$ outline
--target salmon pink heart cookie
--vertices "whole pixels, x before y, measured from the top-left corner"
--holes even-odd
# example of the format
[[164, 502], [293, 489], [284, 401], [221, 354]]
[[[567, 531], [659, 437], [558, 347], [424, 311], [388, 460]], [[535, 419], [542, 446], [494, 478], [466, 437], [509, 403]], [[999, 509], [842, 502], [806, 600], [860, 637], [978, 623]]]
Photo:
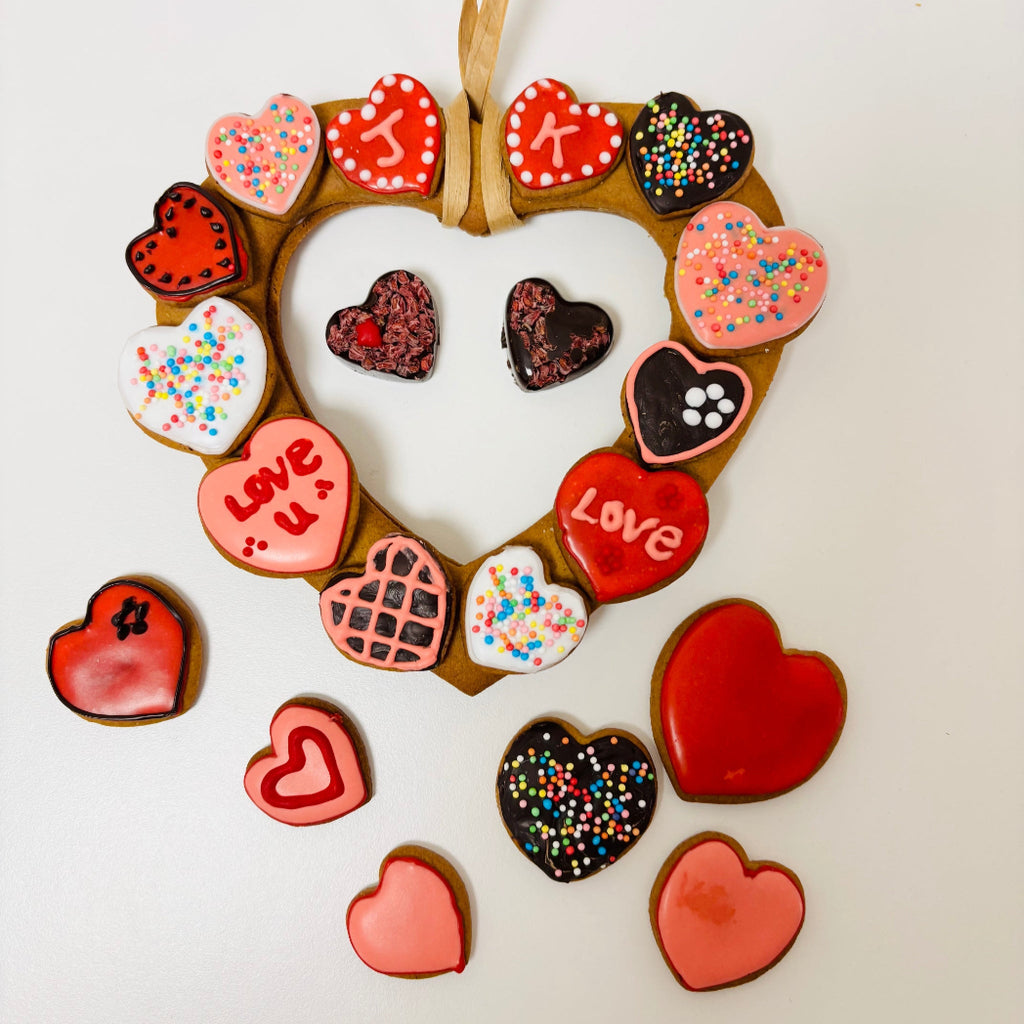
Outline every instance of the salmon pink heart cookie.
[[293, 826], [320, 824], [336, 819], [359, 807], [369, 799], [362, 746], [355, 731], [337, 708], [320, 701], [297, 700], [285, 704], [275, 713], [270, 726], [271, 746], [255, 755], [248, 765], [244, 779], [245, 790], [255, 805], [270, 817]]
[[240, 458], [210, 470], [201, 481], [198, 494], [199, 515], [208, 536], [225, 555], [246, 566], [276, 575], [293, 575], [330, 569], [344, 552], [357, 516], [358, 488], [349, 456], [334, 435], [311, 419], [289, 417], [266, 422], [251, 435]]
[[623, 152], [623, 127], [615, 113], [595, 103], [584, 106], [578, 103], [570, 88], [557, 80], [538, 79], [521, 92], [506, 112], [505, 129], [506, 158], [515, 183], [530, 191], [565, 185], [597, 182], [613, 168]]
[[675, 289], [679, 307], [697, 340], [707, 349], [744, 350], [793, 335], [813, 319], [824, 299], [829, 271], [821, 245], [809, 235], [795, 229], [765, 226], [753, 211], [737, 203], [728, 201], [711, 204], [693, 216], [680, 236], [676, 262]]
[[314, 110], [302, 100], [287, 94], [278, 94], [270, 98], [257, 115], [234, 113], [223, 115], [210, 127], [206, 142], [206, 163], [212, 177], [231, 199], [265, 215], [280, 216], [287, 214], [295, 204], [319, 163], [320, 145], [320, 125]]
[[787, 868], [771, 862], [749, 862], [741, 846], [728, 836], [707, 831], [684, 842], [673, 851], [658, 875], [651, 894], [650, 913], [653, 930], [667, 965], [683, 986], [696, 992], [717, 989], [752, 980], [777, 963], [791, 947], [802, 926], [805, 912], [804, 894], [798, 878]]
[[699, 610], [678, 628], [663, 648], [652, 681], [652, 723], [659, 750], [679, 796], [692, 801], [741, 802], [768, 799], [800, 785], [824, 764], [839, 739], [846, 713], [846, 689], [840, 670], [822, 654], [783, 650], [776, 624], [764, 610], [751, 603], [732, 600], [717, 603]]
[[389, 74], [378, 80], [362, 108], [341, 110], [326, 127], [327, 148], [331, 161], [344, 177], [361, 188], [383, 195], [414, 192], [428, 197], [434, 190], [443, 152], [441, 118], [436, 102], [424, 85], [410, 76]]
[[562, 546], [582, 570], [597, 601], [607, 602], [638, 596], [666, 584], [690, 567], [700, 550], [708, 532], [708, 508], [703, 492], [693, 478], [678, 471], [649, 472], [622, 454], [608, 450], [587, 455], [570, 470], [560, 486], [554, 502]]

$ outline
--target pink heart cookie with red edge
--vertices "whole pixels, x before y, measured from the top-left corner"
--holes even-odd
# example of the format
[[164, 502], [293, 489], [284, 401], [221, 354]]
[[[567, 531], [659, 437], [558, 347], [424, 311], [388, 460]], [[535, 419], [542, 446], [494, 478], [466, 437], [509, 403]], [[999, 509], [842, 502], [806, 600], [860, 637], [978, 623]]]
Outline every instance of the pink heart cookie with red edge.
[[293, 826], [315, 825], [337, 819], [364, 804], [370, 798], [362, 758], [353, 737], [353, 730], [339, 710], [320, 702], [295, 701], [283, 705], [275, 714], [270, 727], [271, 746], [255, 755], [246, 770], [244, 781], [245, 790], [256, 806], [270, 817]]
[[705, 496], [692, 476], [672, 470], [655, 473], [645, 470], [630, 459], [614, 451], [600, 451], [585, 457], [568, 472], [557, 492], [554, 506], [564, 549], [581, 568], [596, 599], [602, 603], [640, 595], [665, 584], [686, 570], [699, 553], [708, 532], [708, 510]]
[[745, 350], [794, 334], [814, 318], [825, 296], [829, 268], [819, 242], [797, 229], [765, 226], [753, 211], [735, 202], [723, 201], [705, 207], [692, 217], [680, 238], [676, 261], [675, 287], [678, 305], [695, 337], [706, 349]]
[[388, 74], [378, 80], [362, 108], [341, 110], [326, 126], [327, 150], [333, 165], [352, 183], [371, 192], [386, 195], [415, 191], [427, 197], [434, 191], [442, 154], [442, 130], [440, 113], [434, 98], [422, 83], [407, 75]]
[[741, 846], [730, 837], [707, 831], [689, 839], [674, 850], [662, 868], [652, 890], [650, 908], [652, 926], [665, 961], [683, 987], [695, 991], [716, 989], [751, 981], [779, 961], [794, 943], [804, 921], [805, 907], [803, 889], [797, 877], [789, 869], [771, 862], [749, 862]]
[[335, 436], [311, 419], [289, 417], [266, 422], [251, 435], [240, 458], [209, 471], [199, 485], [198, 508], [203, 525], [212, 542], [231, 559], [257, 570], [278, 575], [296, 575], [330, 569], [344, 552], [356, 518], [359, 490], [350, 458]]
[[258, 212], [272, 216], [283, 216], [293, 207], [318, 163], [320, 148], [320, 124], [313, 109], [302, 100], [287, 94], [277, 94], [269, 99], [260, 112], [254, 115], [232, 113], [222, 116], [210, 127], [206, 142], [206, 164], [215, 182], [233, 199]]
[[569, 87], [560, 82], [547, 78], [537, 80], [520, 93], [506, 113], [505, 126], [506, 157], [515, 182], [530, 191], [570, 184], [598, 180], [611, 171], [622, 155], [624, 128], [615, 113], [597, 104], [580, 105]]
[[349, 938], [355, 952], [366, 965], [379, 973], [402, 977], [423, 978], [449, 972], [462, 973], [468, 958], [469, 935], [468, 896], [454, 867], [438, 855], [419, 847], [400, 847], [388, 854], [381, 866], [379, 884], [356, 897], [349, 906], [346, 921]]

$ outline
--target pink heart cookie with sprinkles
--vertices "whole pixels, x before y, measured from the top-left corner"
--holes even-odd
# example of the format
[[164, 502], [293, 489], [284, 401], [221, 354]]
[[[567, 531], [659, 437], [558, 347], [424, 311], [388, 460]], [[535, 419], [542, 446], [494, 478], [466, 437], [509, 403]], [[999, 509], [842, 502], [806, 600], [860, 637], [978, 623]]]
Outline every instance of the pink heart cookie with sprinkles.
[[320, 124], [312, 108], [302, 100], [287, 94], [277, 94], [270, 99], [258, 114], [230, 113], [219, 118], [208, 132], [206, 143], [206, 164], [214, 180], [230, 198], [258, 212], [271, 216], [281, 216], [288, 213], [295, 204], [318, 164], [320, 148]]
[[442, 129], [440, 112], [433, 97], [423, 84], [408, 75], [388, 74], [379, 79], [372, 88], [367, 102], [360, 109], [343, 109], [327, 124], [326, 132], [328, 153], [332, 163], [347, 180], [364, 189], [384, 196], [413, 191], [429, 197], [436, 186], [442, 153]]
[[814, 238], [798, 230], [781, 227], [766, 227], [752, 210], [737, 203], [726, 201], [709, 205], [692, 217], [679, 240], [675, 286], [678, 305], [696, 338], [706, 349], [745, 350], [793, 335], [811, 321], [822, 305], [828, 278], [828, 267], [822, 247]]

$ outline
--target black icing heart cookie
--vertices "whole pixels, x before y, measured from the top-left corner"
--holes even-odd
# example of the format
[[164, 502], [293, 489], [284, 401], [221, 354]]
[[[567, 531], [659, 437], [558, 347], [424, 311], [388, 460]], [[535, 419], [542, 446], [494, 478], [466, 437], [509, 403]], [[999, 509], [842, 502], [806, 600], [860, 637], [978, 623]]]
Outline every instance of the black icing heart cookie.
[[536, 720], [520, 731], [506, 751], [497, 782], [497, 799], [505, 827], [520, 850], [549, 877], [563, 883], [585, 878], [607, 867], [631, 850], [650, 822], [656, 805], [657, 783], [651, 756], [635, 735], [612, 729], [584, 737], [562, 720]]
[[507, 350], [508, 364], [519, 388], [530, 391], [557, 385], [588, 371], [606, 356], [612, 341], [612, 326], [608, 314], [599, 306], [584, 302], [577, 303], [566, 301], [550, 283], [542, 279], [525, 279], [516, 284], [507, 298], [501, 345]]
[[643, 107], [632, 126], [629, 138], [629, 162], [634, 179], [652, 210], [659, 215], [677, 214], [691, 211], [708, 202], [723, 198], [740, 185], [752, 166], [754, 149], [753, 137], [746, 121], [727, 111], [700, 111], [689, 98], [679, 93], [670, 92], [658, 95]]
[[408, 380], [424, 380], [432, 374], [438, 338], [436, 313], [431, 293], [420, 277], [405, 270], [395, 270], [376, 279], [364, 304], [336, 311], [326, 326], [326, 341], [331, 352], [357, 369], [374, 374]]

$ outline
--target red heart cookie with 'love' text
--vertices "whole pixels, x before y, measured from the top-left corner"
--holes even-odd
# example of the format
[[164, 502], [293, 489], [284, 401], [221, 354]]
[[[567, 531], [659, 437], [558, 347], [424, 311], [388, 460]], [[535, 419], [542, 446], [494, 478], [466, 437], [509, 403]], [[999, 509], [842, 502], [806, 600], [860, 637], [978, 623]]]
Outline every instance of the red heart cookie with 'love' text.
[[650, 592], [674, 579], [689, 567], [701, 549], [708, 531], [708, 511], [705, 496], [694, 479], [678, 471], [649, 472], [615, 451], [599, 451], [586, 456], [569, 471], [559, 489], [554, 503], [563, 547], [584, 573], [591, 592], [599, 602], [609, 602]]
[[310, 419], [289, 417], [266, 422], [251, 435], [240, 458], [209, 471], [199, 485], [198, 504], [201, 521], [214, 544], [232, 559], [254, 569], [280, 575], [293, 575], [330, 569], [344, 552], [357, 515], [358, 489], [349, 456], [333, 434]]
[[360, 806], [369, 799], [362, 747], [354, 730], [338, 709], [322, 702], [294, 701], [284, 705], [275, 714], [270, 727], [271, 746], [254, 756], [245, 772], [244, 785], [249, 798], [267, 815], [286, 824], [300, 826], [319, 824], [339, 818]]
[[801, 784], [822, 766], [837, 742], [845, 720], [846, 692], [842, 675], [832, 661], [821, 654], [783, 650], [774, 620], [755, 604], [735, 600], [716, 603], [698, 611], [675, 631], [660, 655], [652, 682], [652, 724], [659, 750], [679, 796], [688, 800], [715, 802], [746, 802], [777, 796]]
[[802, 926], [805, 911], [804, 894], [798, 878], [788, 869], [772, 862], [749, 862], [741, 846], [728, 836], [707, 831], [689, 839], [674, 850], [662, 868], [651, 893], [650, 910], [652, 926], [665, 961], [683, 987], [699, 992], [748, 982], [774, 965], [789, 950]]

